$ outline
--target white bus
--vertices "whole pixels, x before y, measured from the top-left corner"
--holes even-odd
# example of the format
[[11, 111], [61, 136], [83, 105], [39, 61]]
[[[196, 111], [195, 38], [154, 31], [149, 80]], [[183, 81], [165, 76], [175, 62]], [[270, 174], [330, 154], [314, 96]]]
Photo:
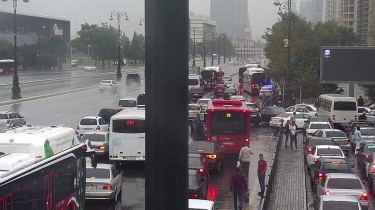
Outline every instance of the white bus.
[[145, 161], [145, 107], [139, 107], [136, 109], [130, 110], [126, 110], [122, 111], [115, 115], [111, 117], [110, 124], [109, 156], [109, 160], [112, 162], [125, 161]]
[[357, 102], [356, 98], [352, 97], [345, 97], [339, 94], [322, 94], [324, 95], [320, 95], [317, 101], [318, 115], [321, 116], [325, 116], [331, 119], [334, 124], [343, 124], [348, 123], [353, 120], [357, 120], [358, 115], [357, 106]]

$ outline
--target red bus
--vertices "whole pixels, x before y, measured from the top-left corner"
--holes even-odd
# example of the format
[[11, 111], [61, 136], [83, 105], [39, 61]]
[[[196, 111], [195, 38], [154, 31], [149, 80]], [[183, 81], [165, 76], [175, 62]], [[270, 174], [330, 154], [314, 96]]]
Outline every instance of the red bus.
[[[86, 157], [94, 157], [94, 150], [88, 140], [86, 143], [81, 143], [74, 146], [69, 149], [25, 166], [19, 169], [0, 175], [0, 210], [29, 209], [60, 210], [80, 210], [84, 209], [85, 203], [86, 167]], [[96, 161], [92, 158], [92, 167], [96, 167]]]
[[262, 85], [265, 85], [270, 84], [270, 81], [265, 74], [263, 69], [255, 68], [254, 69], [250, 69], [244, 72], [242, 87], [243, 87], [243, 92], [250, 94], [254, 94], [258, 95]]
[[220, 146], [224, 148], [224, 153], [239, 153], [240, 150], [250, 138], [250, 114], [249, 110], [244, 102], [237, 100], [230, 100], [216, 99], [208, 104], [206, 119], [206, 132], [205, 136], [207, 141], [213, 141], [217, 142]]
[[10, 59], [3, 59], [5, 60], [0, 60], [0, 75], [2, 74], [6, 75], [15, 73], [14, 72], [14, 60]]
[[204, 83], [204, 89], [207, 90], [214, 90], [216, 86], [216, 84], [221, 83], [222, 83], [222, 78], [224, 75], [220, 67], [206, 67], [205, 69], [201, 71], [201, 75]]

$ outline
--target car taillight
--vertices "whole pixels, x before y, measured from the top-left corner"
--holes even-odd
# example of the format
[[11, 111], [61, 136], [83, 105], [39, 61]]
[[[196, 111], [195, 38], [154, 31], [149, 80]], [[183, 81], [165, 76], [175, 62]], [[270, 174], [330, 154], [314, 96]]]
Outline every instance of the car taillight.
[[355, 121], [357, 121], [357, 115], [355, 115]]
[[97, 149], [104, 150], [105, 148], [105, 146], [97, 146]]
[[199, 195], [197, 194], [191, 194], [190, 197], [190, 199], [198, 199], [199, 197]]
[[332, 115], [332, 120], [335, 121], [335, 115]]
[[112, 190], [113, 189], [112, 185], [108, 184], [107, 184], [103, 186], [103, 190]]
[[79, 124], [76, 129], [76, 130], [80, 130]]
[[318, 180], [323, 180], [323, 174], [318, 172], [317, 171], [315, 178]]
[[317, 162], [318, 159], [316, 158], [314, 158], [314, 162]]
[[216, 159], [217, 156], [215, 155], [207, 155], [206, 157], [213, 159]]
[[330, 192], [329, 191], [325, 191], [325, 195], [330, 195]]
[[362, 201], [367, 201], [368, 200], [368, 196], [366, 192], [363, 192], [363, 193], [360, 199]]
[[307, 151], [310, 155], [312, 151], [312, 148], [310, 147], [308, 147]]
[[8, 119], [6, 122], [6, 124], [10, 124], [10, 120]]
[[207, 192], [207, 197], [210, 198], [216, 198], [216, 188], [210, 187], [209, 188]]
[[372, 163], [371, 172], [371, 173], [375, 173], [375, 165], [373, 164]]
[[201, 167], [198, 171], [199, 174], [203, 177], [206, 175], [205, 170], [202, 168]]
[[96, 131], [100, 131], [100, 126], [97, 126], [96, 129]]

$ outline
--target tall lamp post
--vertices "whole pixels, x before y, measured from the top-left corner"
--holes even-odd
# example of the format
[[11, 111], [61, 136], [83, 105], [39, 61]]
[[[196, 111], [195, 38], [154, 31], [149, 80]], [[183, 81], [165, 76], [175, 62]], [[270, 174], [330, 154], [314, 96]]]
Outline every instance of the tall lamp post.
[[203, 63], [203, 67], [206, 67], [206, 33], [210, 34], [208, 33], [210, 32], [203, 31], [203, 61], [204, 59]]
[[273, 4], [278, 7], [279, 7], [278, 14], [281, 15], [283, 14], [282, 10], [287, 10], [288, 22], [288, 30], [287, 39], [284, 40], [285, 44], [284, 45], [285, 48], [287, 48], [287, 82], [289, 82], [290, 78], [291, 68], [290, 70], [291, 51], [290, 42], [291, 44], [291, 14], [292, 16], [291, 7], [291, 0], [287, 0], [287, 2], [282, 2], [281, 4], [279, 0], [275, 0]]
[[[17, 99], [21, 98], [21, 89], [19, 86], [18, 68], [18, 62], [17, 43], [17, 8], [18, 0], [13, 0], [14, 16], [14, 29], [13, 33], [14, 39], [14, 72], [13, 79], [12, 94], [11, 98], [13, 99]], [[23, 0], [23, 2], [27, 3], [30, 1], [28, 0]], [[9, 0], [2, 0], [3, 2], [7, 2]]]
[[201, 32], [199, 30], [199, 28], [192, 28], [190, 31], [190, 33], [193, 33], [193, 66], [196, 66], [196, 62], [195, 58], [196, 52], [196, 33], [197, 33]]
[[231, 36], [229, 36], [229, 42], [230, 40], [229, 45], [230, 43], [229, 50], [229, 63], [231, 60], [231, 51], [232, 47]]
[[211, 54], [211, 66], [214, 66], [214, 41], [216, 33], [214, 31], [212, 34], [211, 51], [212, 51]]
[[236, 49], [237, 62], [238, 60], [239, 62], [239, 53], [237, 49], [241, 47], [240, 46], [239, 42], [237, 42], [235, 47]]
[[117, 70], [116, 77], [118, 81], [121, 81], [122, 76], [121, 69], [121, 30], [120, 26], [121, 18], [124, 17], [125, 17], [125, 20], [129, 20], [128, 16], [126, 12], [112, 12], [109, 20], [113, 21], [113, 16], [116, 16], [118, 23], [118, 57]]
[[224, 37], [225, 39], [222, 40], [224, 41], [223, 46], [224, 60], [224, 65], [226, 63], [226, 37], [223, 35], [223, 39]]
[[221, 56], [221, 52], [220, 49], [221, 51], [220, 47], [221, 49], [221, 45], [220, 41], [221, 43], [220, 38], [221, 40], [221, 34], [219, 34], [218, 37], [218, 65], [220, 65]]

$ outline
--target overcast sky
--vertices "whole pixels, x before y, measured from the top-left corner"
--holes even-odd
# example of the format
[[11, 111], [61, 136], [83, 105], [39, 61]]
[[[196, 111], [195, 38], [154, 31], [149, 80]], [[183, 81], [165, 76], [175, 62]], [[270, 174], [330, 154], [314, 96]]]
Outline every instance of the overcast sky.
[[[127, 12], [130, 20], [122, 22], [121, 26], [127, 35], [131, 35], [134, 30], [140, 33], [144, 33], [144, 27], [139, 26], [139, 20], [144, 17], [144, 1], [140, 0], [30, 0], [29, 3], [25, 3], [21, 0], [20, 0], [18, 6], [18, 11], [41, 14], [46, 14], [63, 18], [70, 19], [71, 23], [71, 32], [73, 36], [80, 29], [80, 25], [84, 23], [97, 24], [101, 22], [106, 22], [116, 24], [114, 21], [109, 21], [110, 12], [121, 10], [119, 11]], [[254, 38], [259, 39], [264, 33], [265, 29], [277, 21], [277, 12], [278, 8], [273, 5], [273, 0], [249, 0], [249, 14]], [[210, 14], [210, 0], [190, 0], [190, 10], [198, 14]], [[0, 2], [1, 8], [8, 9], [12, 9], [12, 1], [8, 0], [8, 2]], [[298, 9], [300, 0], [296, 0], [296, 8]]]

